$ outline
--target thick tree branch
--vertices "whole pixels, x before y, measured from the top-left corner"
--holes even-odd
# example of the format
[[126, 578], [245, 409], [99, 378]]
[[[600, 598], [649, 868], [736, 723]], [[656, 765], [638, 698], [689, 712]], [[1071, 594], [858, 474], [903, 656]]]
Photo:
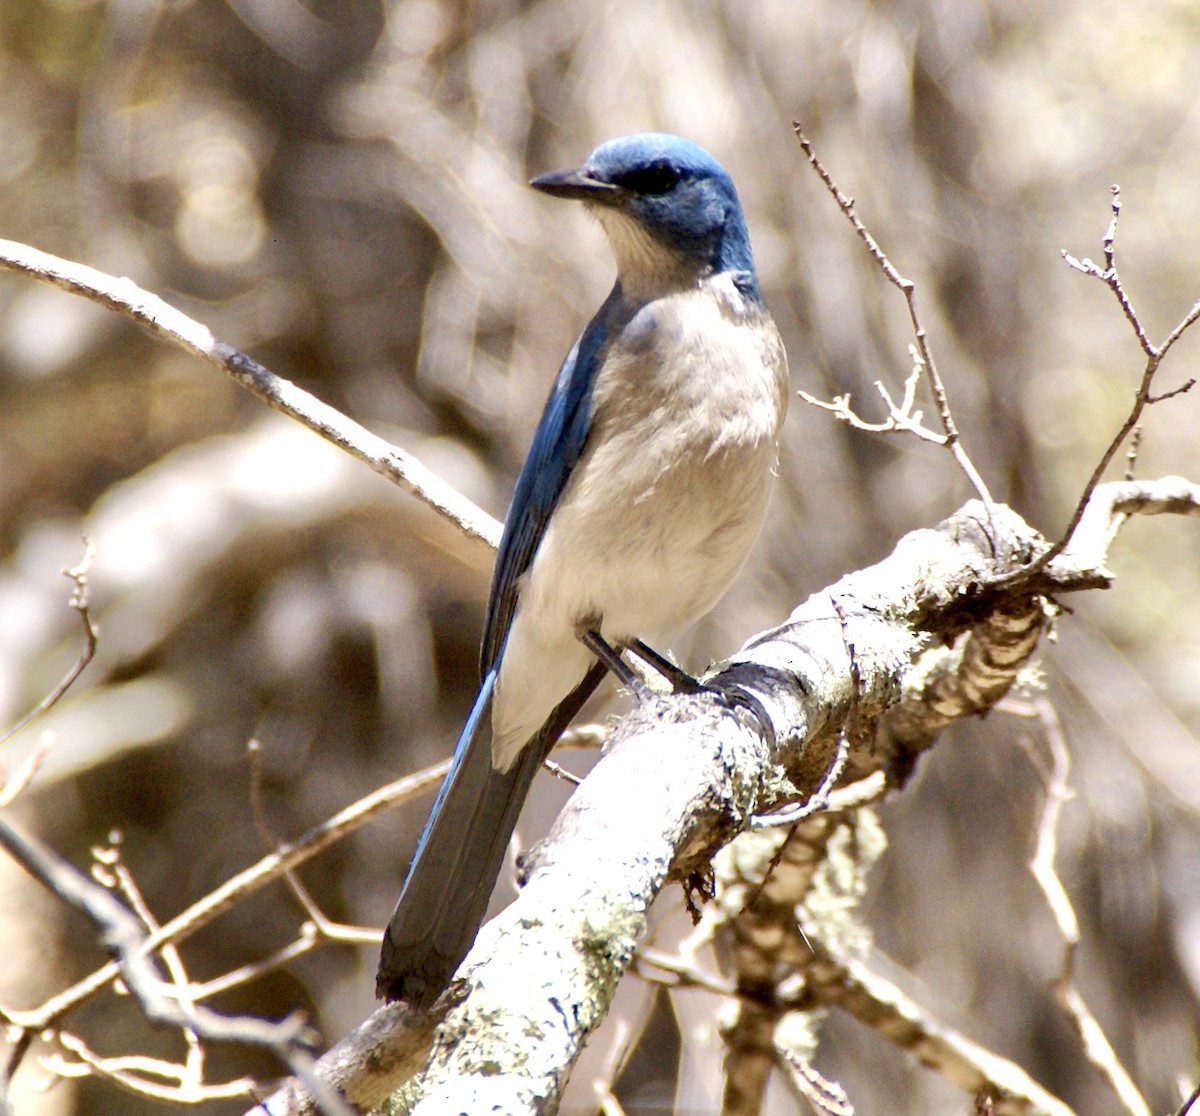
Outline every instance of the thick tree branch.
[[[598, 1024], [644, 930], [647, 905], [668, 881], [701, 879], [715, 851], [747, 825], [751, 816], [809, 794], [820, 785], [852, 707], [862, 722], [881, 717], [885, 732], [873, 748], [852, 747], [845, 781], [881, 772], [893, 784], [910, 770], [914, 755], [954, 718], [986, 711], [1016, 680], [1053, 611], [1048, 595], [1108, 584], [1107, 548], [1120, 522], [1137, 511], [1200, 514], [1200, 486], [1171, 480], [1102, 486], [1095, 492], [1094, 528], [1078, 532], [1070, 552], [1022, 583], [992, 581], [994, 553], [1033, 563], [1045, 542], [1010, 510], [997, 506], [994, 521], [1004, 538], [990, 539], [991, 523], [982, 505], [974, 501], [941, 526], [907, 535], [888, 558], [809, 598], [779, 627], [752, 640], [718, 672], [721, 679], [750, 688], [762, 701], [776, 728], [777, 747], [770, 752], [748, 722], [698, 696], [664, 698], [640, 707], [618, 725], [602, 759], [562, 812], [547, 840], [525, 859], [526, 883], [516, 901], [483, 929], [455, 987], [437, 1007], [446, 1013], [433, 1033], [430, 1068], [421, 1082], [417, 1112], [484, 1111], [536, 1112], [554, 1103], [587, 1037]], [[319, 1061], [357, 1105], [399, 1086], [414, 1068], [413, 1051], [430, 1027], [404, 1041], [393, 1030], [410, 1026], [411, 1018], [388, 1007]], [[293, 1085], [256, 1108], [255, 1115], [312, 1112], [300, 1088]], [[1066, 1111], [1033, 1086], [1005, 1107], [1010, 1111]], [[405, 1049], [385, 1067], [372, 1063], [371, 1050], [385, 1035], [388, 1049]], [[1010, 1095], [1024, 1080], [1001, 1066], [998, 1095]]]

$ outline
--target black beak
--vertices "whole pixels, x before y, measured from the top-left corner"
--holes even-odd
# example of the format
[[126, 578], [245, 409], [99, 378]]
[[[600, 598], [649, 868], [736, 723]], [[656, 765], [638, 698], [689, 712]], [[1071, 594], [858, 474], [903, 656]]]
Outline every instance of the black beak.
[[622, 188], [589, 175], [586, 168], [582, 167], [548, 173], [534, 178], [528, 183], [533, 188], [553, 196], [601, 204], [618, 205], [627, 192]]

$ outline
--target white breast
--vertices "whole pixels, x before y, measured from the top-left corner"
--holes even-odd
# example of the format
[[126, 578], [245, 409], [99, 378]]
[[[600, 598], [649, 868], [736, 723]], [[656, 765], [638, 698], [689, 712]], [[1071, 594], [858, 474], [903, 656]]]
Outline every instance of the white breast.
[[504, 766], [583, 676], [591, 659], [574, 634], [581, 627], [597, 627], [611, 644], [638, 638], [658, 644], [687, 627], [715, 604], [742, 565], [760, 529], [777, 456], [778, 438], [787, 403], [787, 363], [779, 336], [767, 313], [741, 295], [727, 275], [645, 304], [611, 345], [593, 395], [593, 419], [589, 440], [523, 582], [498, 681], [493, 708], [493, 755]]

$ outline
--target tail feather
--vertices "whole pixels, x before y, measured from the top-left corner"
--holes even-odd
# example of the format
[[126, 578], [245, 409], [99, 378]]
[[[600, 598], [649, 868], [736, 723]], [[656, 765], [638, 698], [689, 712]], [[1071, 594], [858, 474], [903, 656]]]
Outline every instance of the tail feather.
[[502, 773], [493, 768], [490, 741], [491, 705], [497, 671], [488, 672], [460, 737], [453, 762], [436, 799], [383, 940], [376, 985], [377, 996], [389, 1000], [403, 999], [421, 1011], [431, 1005], [448, 983], [471, 946], [486, 909], [527, 792], [544, 759], [563, 730], [604, 676], [604, 668], [597, 663], [522, 751], [510, 770]]

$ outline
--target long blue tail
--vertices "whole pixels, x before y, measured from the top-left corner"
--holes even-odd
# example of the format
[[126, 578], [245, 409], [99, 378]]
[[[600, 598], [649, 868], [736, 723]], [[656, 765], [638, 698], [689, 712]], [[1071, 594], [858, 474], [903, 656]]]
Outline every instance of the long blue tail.
[[493, 768], [490, 741], [491, 706], [497, 671], [493, 669], [485, 677], [457, 745], [453, 763], [443, 783], [421, 837], [395, 909], [384, 936], [376, 984], [377, 996], [389, 1000], [402, 999], [424, 1011], [447, 986], [472, 944], [483, 918], [528, 789], [555, 741], [604, 676], [604, 667], [596, 663], [578, 687], [561, 703], [506, 773]]
[[485, 678], [459, 740], [452, 765], [440, 789], [383, 940], [376, 994], [387, 999], [405, 999], [420, 1008], [427, 1007], [445, 986], [468, 949], [484, 914], [525, 794], [541, 761], [526, 750], [508, 772], [500, 773], [493, 768], [490, 746], [490, 712], [496, 672], [490, 672]]

